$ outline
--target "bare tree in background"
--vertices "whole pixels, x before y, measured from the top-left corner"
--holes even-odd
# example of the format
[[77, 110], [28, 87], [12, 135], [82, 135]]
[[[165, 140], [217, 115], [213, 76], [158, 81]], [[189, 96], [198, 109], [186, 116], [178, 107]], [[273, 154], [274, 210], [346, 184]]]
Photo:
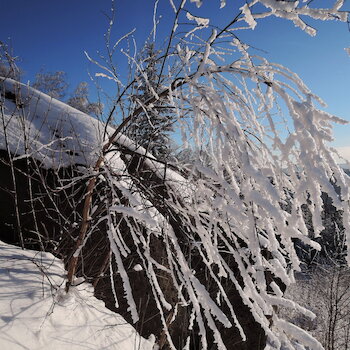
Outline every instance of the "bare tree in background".
[[78, 84], [71, 97], [67, 100], [67, 104], [87, 114], [97, 117], [101, 117], [103, 111], [103, 107], [102, 103], [98, 102], [93, 102], [89, 101], [89, 90], [87, 82], [82, 82]]
[[31, 85], [35, 88], [56, 99], [61, 100], [66, 96], [68, 85], [67, 80], [66, 73], [62, 71], [50, 72], [46, 72], [42, 71], [38, 73], [37, 72], [34, 83]]
[[20, 80], [20, 77], [21, 73], [16, 63], [16, 59], [13, 54], [10, 50], [8, 46], [4, 42], [0, 41], [0, 76], [6, 78], [10, 78], [16, 80]]

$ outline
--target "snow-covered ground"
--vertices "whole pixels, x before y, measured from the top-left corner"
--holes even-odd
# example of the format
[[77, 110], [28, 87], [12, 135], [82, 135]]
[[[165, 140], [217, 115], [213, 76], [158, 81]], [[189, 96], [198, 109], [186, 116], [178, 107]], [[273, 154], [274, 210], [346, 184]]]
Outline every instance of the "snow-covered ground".
[[107, 349], [130, 350], [151, 350], [154, 342], [140, 337], [132, 326], [127, 323], [123, 317], [105, 308], [103, 302], [96, 299], [93, 295], [92, 287], [85, 283], [72, 287], [67, 295], [64, 291], [64, 278], [65, 272], [62, 262], [56, 258], [52, 254], [26, 250], [22, 250], [17, 247], [8, 245], [0, 241], [0, 349], [9, 350], [26, 349], [30, 350], [49, 349], [61, 350], [90, 349], [96, 350]]
[[[62, 263], [49, 254], [26, 251], [0, 242], [0, 350], [18, 349], [107, 349], [129, 350], [134, 349], [152, 349], [154, 343], [141, 338], [132, 327], [120, 316], [106, 309], [102, 302], [93, 297], [92, 287], [84, 283], [71, 289], [68, 297], [64, 291], [64, 277], [65, 273]], [[103, 142], [115, 131], [97, 120], [55, 99], [28, 86], [10, 79], [0, 78], [0, 92], [3, 105], [0, 115], [0, 150], [6, 150], [12, 154], [15, 159], [30, 157], [39, 161], [41, 167], [56, 169], [72, 165], [82, 165], [86, 167], [86, 171], [95, 164], [101, 150]], [[120, 133], [114, 142], [135, 152], [146, 156], [146, 162], [150, 168], [162, 178], [166, 176], [174, 186], [184, 192], [188, 185], [183, 177], [161, 164], [152, 160], [153, 156]], [[106, 161], [116, 171], [125, 172], [125, 165], [119, 155], [119, 151], [106, 155]], [[119, 212], [126, 209], [119, 207]]]

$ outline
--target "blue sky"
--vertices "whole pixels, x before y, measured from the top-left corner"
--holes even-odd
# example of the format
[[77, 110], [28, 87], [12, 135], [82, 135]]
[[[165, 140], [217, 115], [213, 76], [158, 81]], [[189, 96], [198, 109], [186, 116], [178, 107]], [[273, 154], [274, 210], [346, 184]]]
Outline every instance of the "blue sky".
[[[20, 57], [19, 65], [24, 71], [23, 81], [33, 80], [35, 73], [42, 68], [47, 71], [63, 70], [67, 72], [71, 90], [81, 81], [88, 81], [88, 71], [91, 67], [84, 54], [84, 50], [96, 58], [98, 50], [104, 51], [104, 35], [108, 26], [111, 4], [111, 0], [0, 0], [0, 11], [2, 15], [0, 23], [0, 39], [13, 47], [14, 53]], [[258, 55], [264, 56], [271, 61], [283, 64], [301, 76], [305, 83], [328, 104], [327, 110], [350, 121], [350, 95], [349, 91], [350, 69], [350, 58], [343, 49], [350, 46], [350, 33], [346, 24], [338, 22], [315, 22], [311, 23], [318, 29], [317, 37], [311, 37], [284, 20], [269, 19], [260, 21], [256, 29], [238, 33], [248, 43], [266, 52], [256, 51]], [[133, 28], [137, 29], [135, 37], [140, 47], [152, 29], [153, 21], [153, 0], [116, 0], [116, 20], [113, 30], [113, 38], [118, 38]], [[192, 3], [187, 8], [194, 14], [210, 16], [212, 23], [225, 24], [227, 19], [231, 17], [237, 0], [227, 0], [227, 7], [219, 11], [219, 0], [207, 0], [199, 11]], [[173, 15], [168, 0], [159, 0], [158, 13], [163, 15], [158, 30], [159, 39], [165, 39]], [[335, 146], [350, 147], [350, 126], [335, 127]], [[329, 0], [318, 0], [323, 4]], [[350, 9], [350, 3], [345, 5]]]

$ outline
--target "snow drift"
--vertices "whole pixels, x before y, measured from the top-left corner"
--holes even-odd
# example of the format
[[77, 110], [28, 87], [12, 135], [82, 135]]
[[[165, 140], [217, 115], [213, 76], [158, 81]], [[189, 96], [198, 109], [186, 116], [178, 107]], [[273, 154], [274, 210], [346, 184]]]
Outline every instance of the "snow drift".
[[0, 242], [0, 348], [8, 350], [28, 349], [32, 350], [49, 349], [75, 350], [82, 349], [151, 350], [154, 342], [145, 340], [138, 335], [134, 328], [127, 323], [123, 317], [105, 308], [104, 303], [93, 296], [93, 289], [91, 285], [77, 281], [68, 294], [64, 292], [65, 272], [63, 263], [50, 253], [25, 250]]

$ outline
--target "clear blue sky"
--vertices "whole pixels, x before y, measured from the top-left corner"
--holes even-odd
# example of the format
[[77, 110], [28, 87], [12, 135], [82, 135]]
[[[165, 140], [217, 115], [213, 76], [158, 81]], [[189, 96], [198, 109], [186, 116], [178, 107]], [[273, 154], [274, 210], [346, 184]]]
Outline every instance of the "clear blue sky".
[[[35, 73], [42, 68], [47, 71], [66, 70], [72, 90], [81, 81], [88, 81], [89, 64], [84, 54], [84, 50], [95, 57], [98, 50], [104, 51], [104, 34], [108, 26], [111, 4], [111, 0], [0, 0], [0, 39], [13, 47], [14, 53], [20, 57], [19, 64], [25, 72], [23, 81], [33, 80]], [[255, 30], [240, 32], [240, 37], [250, 44], [267, 52], [255, 52], [274, 62], [280, 63], [297, 73], [313, 91], [326, 101], [329, 107], [327, 110], [350, 121], [350, 58], [343, 49], [350, 46], [350, 33], [346, 24], [338, 22], [318, 22], [313, 24], [320, 31], [316, 37], [311, 37], [284, 20], [268, 19], [259, 22]], [[153, 23], [153, 0], [116, 0], [117, 15], [113, 35], [115, 40], [133, 28], [138, 29], [135, 36], [141, 48], [143, 41], [151, 31]], [[225, 24], [227, 19], [233, 15], [236, 0], [227, 0], [227, 7], [219, 11], [219, 0], [206, 0], [202, 9], [198, 10], [193, 4], [188, 3], [188, 9], [194, 14], [210, 16], [216, 24]], [[165, 37], [173, 16], [168, 0], [160, 0], [158, 8], [162, 18], [158, 33], [161, 38]], [[335, 127], [336, 146], [350, 146], [350, 126]], [[324, 4], [330, 0], [314, 0]], [[347, 8], [350, 9], [350, 4], [346, 3]]]

